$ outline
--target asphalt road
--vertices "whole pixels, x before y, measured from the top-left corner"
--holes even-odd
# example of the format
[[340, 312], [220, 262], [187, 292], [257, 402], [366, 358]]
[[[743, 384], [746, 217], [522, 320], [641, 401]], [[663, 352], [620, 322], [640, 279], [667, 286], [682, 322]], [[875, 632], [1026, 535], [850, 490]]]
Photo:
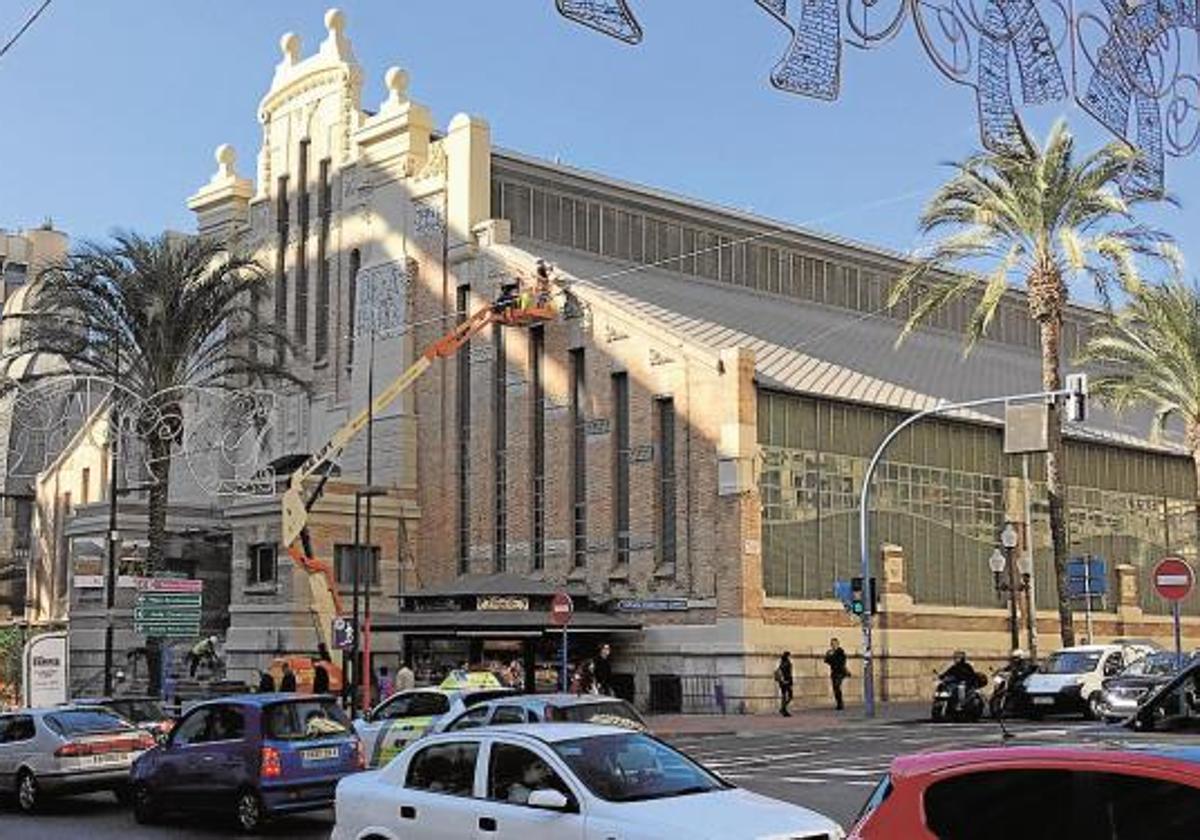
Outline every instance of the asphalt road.
[[[848, 827], [893, 757], [899, 754], [937, 749], [998, 745], [1002, 742], [996, 724], [988, 722], [969, 725], [936, 725], [925, 723], [865, 723], [848, 721], [834, 730], [691, 736], [672, 739], [676, 745], [741, 787], [818, 810]], [[155, 827], [137, 826], [129, 810], [118, 806], [110, 794], [99, 794], [57, 801], [35, 817], [23, 817], [8, 803], [0, 813], [0, 837], [4, 840], [60, 840], [67, 837], [88, 840], [128, 840], [132, 838], [181, 838], [203, 840], [237, 836], [230, 822], [184, 818]], [[332, 810], [284, 819], [269, 826], [262, 837], [326, 840], [332, 828]], [[1079, 731], [1077, 723], [1011, 723], [1019, 739], [1048, 740], [1071, 740]]]

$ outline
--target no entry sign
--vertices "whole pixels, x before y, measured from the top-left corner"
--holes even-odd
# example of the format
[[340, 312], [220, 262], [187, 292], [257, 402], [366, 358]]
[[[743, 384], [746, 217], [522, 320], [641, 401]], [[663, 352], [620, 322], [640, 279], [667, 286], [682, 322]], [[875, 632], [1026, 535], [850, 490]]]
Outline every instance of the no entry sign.
[[565, 592], [558, 592], [553, 597], [551, 605], [551, 620], [557, 626], [565, 627], [570, 621], [573, 611], [573, 602], [569, 594]]
[[1194, 574], [1189, 564], [1181, 558], [1169, 555], [1158, 562], [1153, 571], [1152, 581], [1157, 592], [1162, 598], [1176, 602], [1185, 599], [1191, 592], [1194, 585]]

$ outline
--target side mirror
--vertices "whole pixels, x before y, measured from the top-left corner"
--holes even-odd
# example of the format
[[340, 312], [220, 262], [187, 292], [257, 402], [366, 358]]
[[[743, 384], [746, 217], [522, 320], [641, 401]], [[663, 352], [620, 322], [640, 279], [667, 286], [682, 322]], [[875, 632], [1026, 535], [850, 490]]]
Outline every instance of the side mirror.
[[527, 806], [549, 810], [564, 811], [568, 809], [569, 803], [567, 797], [560, 791], [549, 788], [542, 788], [531, 791], [528, 797]]

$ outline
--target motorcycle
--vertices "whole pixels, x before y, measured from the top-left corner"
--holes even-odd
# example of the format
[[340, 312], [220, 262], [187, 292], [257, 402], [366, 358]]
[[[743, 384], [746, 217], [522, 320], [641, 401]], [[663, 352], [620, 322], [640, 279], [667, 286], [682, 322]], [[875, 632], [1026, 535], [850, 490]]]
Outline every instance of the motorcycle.
[[943, 678], [939, 675], [931, 709], [931, 719], [935, 722], [977, 722], [983, 717], [985, 703], [979, 690], [980, 684], [972, 684], [961, 679]]
[[996, 672], [992, 678], [992, 692], [988, 701], [988, 712], [992, 718], [997, 719], [1002, 717], [1009, 718], [1024, 715], [1028, 708], [1028, 698], [1025, 692], [1025, 681], [1037, 669], [1025, 668], [1015, 670], [1010, 664]]

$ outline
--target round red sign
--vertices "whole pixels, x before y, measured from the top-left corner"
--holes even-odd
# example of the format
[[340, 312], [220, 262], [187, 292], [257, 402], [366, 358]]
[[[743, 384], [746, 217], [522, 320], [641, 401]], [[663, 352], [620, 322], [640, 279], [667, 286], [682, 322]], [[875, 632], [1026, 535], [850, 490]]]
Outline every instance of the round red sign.
[[558, 626], [564, 626], [570, 621], [573, 611], [573, 602], [569, 594], [565, 592], [558, 592], [553, 597], [551, 605], [551, 619], [554, 624]]
[[1173, 601], [1178, 601], [1184, 599], [1191, 593], [1195, 580], [1193, 571], [1189, 564], [1181, 558], [1173, 556], [1168, 556], [1159, 561], [1152, 572], [1152, 581], [1157, 592], [1162, 598]]

